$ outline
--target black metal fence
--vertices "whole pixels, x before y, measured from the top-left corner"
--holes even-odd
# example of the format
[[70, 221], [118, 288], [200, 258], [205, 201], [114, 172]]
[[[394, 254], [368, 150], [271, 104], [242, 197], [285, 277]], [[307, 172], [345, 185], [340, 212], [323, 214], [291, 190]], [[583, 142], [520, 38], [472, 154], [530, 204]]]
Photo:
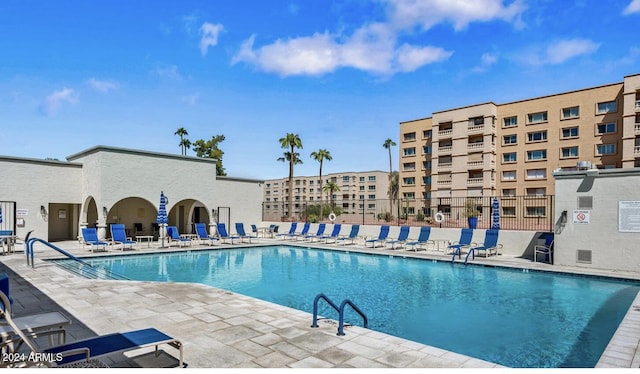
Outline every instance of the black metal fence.
[[339, 200], [332, 203], [325, 201], [295, 201], [292, 217], [288, 217], [288, 202], [263, 202], [263, 221], [295, 221], [330, 222], [329, 215], [333, 211], [336, 216], [335, 222], [350, 224], [358, 224], [379, 225], [383, 224], [398, 225], [423, 226], [430, 225], [435, 227], [460, 228], [469, 226], [468, 218], [475, 216], [477, 220], [477, 228], [482, 229], [491, 228], [494, 220], [498, 218], [500, 228], [510, 230], [543, 231], [554, 231], [554, 195], [534, 195], [532, 196], [459, 197], [446, 197], [429, 199], [393, 200], [386, 199], [366, 200]]

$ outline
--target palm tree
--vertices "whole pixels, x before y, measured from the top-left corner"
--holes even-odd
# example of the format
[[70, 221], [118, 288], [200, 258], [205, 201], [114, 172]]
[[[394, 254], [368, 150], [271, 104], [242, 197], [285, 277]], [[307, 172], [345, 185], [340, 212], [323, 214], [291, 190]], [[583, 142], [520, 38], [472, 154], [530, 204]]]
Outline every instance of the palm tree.
[[[290, 219], [293, 215], [293, 184], [294, 164], [302, 164], [302, 160], [299, 159], [299, 154], [295, 153], [295, 148], [303, 148], [301, 140], [298, 134], [288, 133], [284, 137], [279, 139], [282, 148], [286, 149], [290, 149], [289, 154], [289, 159], [286, 160], [289, 161], [289, 187], [288, 203], [289, 205], [288, 216]], [[287, 152], [285, 152], [285, 157], [287, 156]], [[297, 162], [293, 162], [297, 159]]]
[[[292, 153], [288, 151], [283, 153], [283, 157], [278, 157], [277, 161], [285, 162], [289, 162], [290, 165], [301, 164], [303, 163], [299, 156], [301, 156], [296, 152]], [[288, 203], [289, 208], [287, 216], [292, 217], [293, 207], [293, 189], [292, 178], [289, 179], [288, 198], [289, 196]]]
[[334, 202], [333, 195], [334, 197], [334, 192], [340, 191], [340, 189], [338, 185], [334, 182], [329, 182], [324, 186], [323, 191], [328, 193], [330, 197], [330, 204], [331, 212], [335, 211], [334, 210]]
[[186, 150], [190, 148], [192, 144], [190, 140], [185, 138], [180, 141], [180, 145], [182, 148], [183, 149], [182, 154], [184, 156], [186, 156]]
[[392, 146], [396, 146], [396, 143], [391, 139], [389, 138], [384, 141], [383, 147], [387, 149], [388, 150], [389, 162], [389, 189], [390, 209], [392, 214], [393, 212], [393, 199], [391, 191], [392, 185], [393, 172], [392, 163], [391, 148]]
[[390, 200], [391, 209], [391, 213], [393, 216], [394, 202], [398, 200], [399, 196], [399, 174], [396, 170], [396, 172], [392, 172], [389, 181], [389, 185], [388, 196]]
[[332, 157], [329, 151], [325, 149], [320, 149], [317, 151], [312, 152], [310, 156], [314, 159], [319, 162], [319, 183], [320, 181], [319, 190], [324, 193], [322, 186], [323, 181], [322, 178], [322, 172], [323, 162], [324, 160], [331, 161]]
[[182, 151], [182, 155], [186, 155], [186, 148], [184, 142], [184, 137], [188, 135], [188, 131], [185, 128], [181, 127], [173, 134], [180, 136], [180, 141], [179, 146], [181, 147]]

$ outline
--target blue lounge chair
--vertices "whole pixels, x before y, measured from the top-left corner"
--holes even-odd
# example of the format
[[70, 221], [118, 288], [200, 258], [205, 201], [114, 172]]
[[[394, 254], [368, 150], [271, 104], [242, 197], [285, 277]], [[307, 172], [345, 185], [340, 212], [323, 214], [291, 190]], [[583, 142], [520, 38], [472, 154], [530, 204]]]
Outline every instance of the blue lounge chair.
[[391, 249], [395, 251], [395, 245], [399, 245], [399, 247], [402, 247], [402, 245], [406, 245], [406, 242], [408, 238], [410, 230], [410, 226], [401, 226], [399, 234], [397, 239], [387, 241], [386, 243], [390, 243], [392, 245]]
[[540, 245], [534, 245], [534, 262], [537, 262], [538, 253], [545, 255], [546, 262], [553, 265], [553, 253], [554, 233], [546, 233], [545, 236], [546, 236], [544, 244]]
[[462, 248], [470, 247], [472, 244], [473, 233], [473, 229], [467, 228], [461, 230], [461, 234], [460, 239], [452, 244], [451, 244], [446, 248], [452, 250], [452, 262], [454, 261], [457, 253], [459, 260], [461, 257], [461, 252]]
[[374, 248], [376, 247], [376, 243], [379, 242], [383, 244], [383, 247], [388, 236], [390, 227], [388, 226], [390, 225], [382, 225], [380, 229], [380, 232], [377, 238], [365, 240], [365, 246], [366, 248], [368, 243], [371, 243], [372, 247], [370, 248]]
[[[32, 354], [23, 354], [24, 361], [12, 363], [17, 367], [21, 364], [31, 366], [58, 366], [75, 365], [72, 367], [83, 367], [83, 363], [88, 365], [93, 362], [93, 367], [99, 357], [120, 353], [148, 347], [155, 347], [155, 352], [159, 353], [158, 346], [166, 344], [178, 350], [179, 356], [179, 367], [183, 367], [183, 343], [165, 334], [154, 328], [104, 335], [51, 347], [42, 350], [36, 345], [28, 334], [21, 330], [11, 316], [11, 305], [5, 293], [0, 293], [0, 315], [13, 330], [23, 344], [30, 349]], [[44, 336], [46, 332], [38, 334]], [[53, 331], [56, 335], [59, 331]], [[105, 367], [104, 363], [100, 362]]]
[[329, 240], [333, 239], [334, 242], [336, 242], [339, 236], [341, 229], [341, 224], [339, 223], [334, 225], [333, 229], [330, 235], [324, 235], [321, 239], [325, 239], [325, 244], [329, 244], [328, 243]]
[[106, 251], [106, 246], [107, 248], [108, 243], [98, 239], [97, 232], [96, 228], [82, 228], [83, 243], [89, 245], [92, 252], [99, 251]]
[[290, 228], [288, 232], [284, 233], [276, 234], [275, 237], [285, 239], [292, 238], [296, 235], [295, 234], [297, 227], [297, 222], [292, 222]]
[[0, 273], [0, 292], [4, 293], [8, 299], [11, 305], [12, 303], [13, 305], [13, 300], [11, 296], [10, 295], [10, 285], [9, 278], [8, 274], [4, 273]]
[[248, 239], [248, 240], [251, 245], [251, 240], [252, 238], [257, 239], [257, 237], [246, 234], [243, 223], [235, 223], [235, 226], [237, 235], [240, 239], [241, 243], [245, 240], [243, 239]]
[[350, 243], [348, 244], [355, 244], [355, 242], [358, 237], [360, 225], [356, 224], [355, 224], [351, 226], [351, 229], [349, 235], [345, 237], [341, 237], [337, 238], [336, 243], [339, 241], [343, 244], [341, 245], [346, 245], [347, 243], [345, 242], [349, 241]]
[[114, 246], [120, 244], [122, 250], [129, 249], [134, 249], [133, 246], [137, 243], [130, 238], [126, 236], [125, 224], [110, 224], [111, 238]]
[[195, 223], [194, 225], [196, 233], [201, 244], [206, 241], [209, 245], [213, 245], [214, 240], [215, 241], [219, 239], [215, 236], [211, 235], [207, 232], [205, 223]]
[[326, 225], [325, 223], [319, 223], [317, 231], [315, 234], [308, 234], [304, 236], [305, 241], [307, 239], [308, 239], [313, 242], [314, 239], [321, 239], [324, 235], [324, 233]]
[[473, 260], [475, 257], [475, 252], [485, 251], [485, 257], [489, 257], [493, 250], [497, 256], [498, 252], [498, 248], [502, 246], [498, 244], [499, 229], [488, 229], [485, 233], [485, 237], [484, 242], [482, 245], [470, 247], [465, 260], [466, 264], [471, 254]]
[[279, 226], [275, 224], [270, 224], [268, 228], [267, 233], [268, 234], [270, 238], [274, 238], [278, 233]]
[[192, 243], [190, 239], [181, 237], [176, 226], [167, 226], [166, 230], [168, 238], [170, 239], [169, 246], [171, 246], [171, 243], [176, 242], [180, 247], [184, 246], [189, 245]]
[[292, 238], [296, 238], [294, 239], [297, 240], [300, 238], [303, 238], [307, 236], [310, 228], [310, 224], [309, 222], [305, 222], [302, 229], [299, 233], [294, 234]]
[[230, 242], [233, 246], [234, 242], [233, 244], [234, 239], [239, 239], [239, 237], [235, 235], [229, 235], [226, 229], [226, 225], [223, 223], [218, 223], [217, 226], [217, 230], [218, 238], [224, 243], [225, 240], [230, 240]]
[[417, 240], [415, 241], [410, 241], [406, 243], [406, 246], [411, 248], [414, 252], [418, 249], [424, 245], [425, 245], [431, 240], [429, 240], [431, 228], [430, 226], [422, 226]]

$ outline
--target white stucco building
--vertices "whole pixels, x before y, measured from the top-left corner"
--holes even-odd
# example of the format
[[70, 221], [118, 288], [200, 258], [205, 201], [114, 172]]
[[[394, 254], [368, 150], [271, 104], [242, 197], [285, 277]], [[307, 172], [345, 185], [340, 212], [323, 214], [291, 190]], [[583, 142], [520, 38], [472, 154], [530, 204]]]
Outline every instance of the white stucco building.
[[177, 227], [180, 233], [191, 233], [194, 222], [214, 223], [223, 222], [228, 225], [238, 222], [252, 223], [261, 221], [262, 181], [216, 176], [215, 160], [193, 157], [103, 146], [97, 146], [67, 157], [67, 161], [58, 161], [0, 156], [0, 172], [2, 179], [0, 190], [0, 205], [3, 215], [2, 230], [13, 230], [18, 237], [25, 237], [28, 232], [33, 231], [32, 235], [49, 241], [72, 240], [77, 238], [81, 227], [97, 227], [100, 238], [109, 237], [108, 224], [113, 223], [123, 223], [131, 235], [157, 235], [156, 219], [162, 190], [168, 198], [167, 210], [169, 217], [169, 224]]

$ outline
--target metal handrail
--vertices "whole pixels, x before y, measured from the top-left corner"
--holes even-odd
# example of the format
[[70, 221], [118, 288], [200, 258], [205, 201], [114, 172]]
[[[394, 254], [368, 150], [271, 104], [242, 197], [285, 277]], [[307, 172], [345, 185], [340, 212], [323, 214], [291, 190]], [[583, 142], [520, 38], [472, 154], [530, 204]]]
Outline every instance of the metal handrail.
[[31, 238], [24, 242], [26, 247], [25, 251], [27, 258], [27, 267], [30, 263], [33, 269], [35, 267], [34, 262], [34, 256], [33, 245], [37, 242], [41, 243], [50, 248], [55, 250], [71, 259], [80, 263], [87, 266], [92, 267], [92, 265], [84, 261], [64, 250], [56, 246], [45, 240], [38, 238]]
[[313, 305], [313, 319], [311, 327], [316, 329], [318, 326], [317, 322], [318, 318], [318, 303], [320, 299], [324, 300], [335, 310], [339, 313], [339, 322], [337, 335], [340, 336], [346, 335], [344, 333], [344, 310], [347, 305], [351, 306], [353, 310], [359, 314], [363, 319], [363, 327], [368, 329], [368, 319], [366, 315], [352, 302], [348, 299], [344, 300], [339, 307], [334, 303], [324, 294], [320, 293], [315, 297]]

